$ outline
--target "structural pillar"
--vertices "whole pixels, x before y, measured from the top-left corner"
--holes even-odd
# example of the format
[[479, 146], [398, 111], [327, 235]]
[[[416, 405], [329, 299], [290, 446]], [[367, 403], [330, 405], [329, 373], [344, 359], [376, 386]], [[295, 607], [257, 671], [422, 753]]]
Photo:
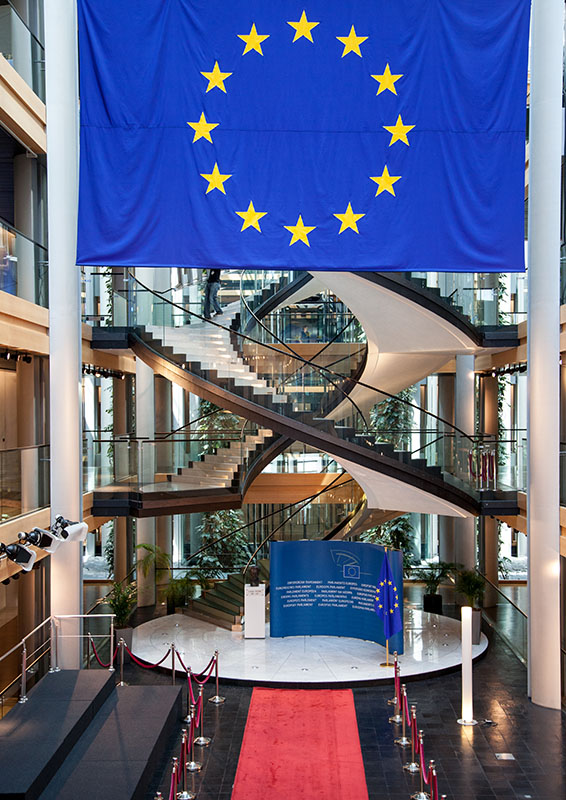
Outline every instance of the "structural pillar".
[[[154, 374], [152, 369], [139, 359], [136, 359], [136, 434], [138, 438], [138, 480], [141, 485], [153, 483], [155, 479], [155, 469], [154, 446], [146, 441], [154, 439], [154, 417], [155, 413], [154, 390]], [[145, 577], [141, 570], [137, 570], [138, 606], [152, 606], [156, 603], [155, 584], [155, 571], [153, 567]], [[139, 518], [136, 523], [137, 545], [144, 544], [155, 545], [155, 518]], [[142, 558], [144, 554], [143, 549], [137, 551], [136, 558]]]
[[127, 574], [128, 570], [128, 564], [127, 521], [127, 517], [118, 517], [114, 519], [114, 580], [118, 582], [123, 581]]
[[[457, 355], [456, 360], [455, 393], [455, 425], [466, 433], [472, 435], [475, 427], [475, 390], [474, 355]], [[454, 560], [466, 569], [474, 569], [476, 565], [476, 551], [475, 518], [470, 516], [465, 518], [456, 518], [454, 524]], [[462, 448], [465, 443], [461, 443]]]
[[559, 354], [561, 175], [563, 112], [562, 105], [564, 4], [562, 0], [532, 0], [531, 52], [528, 253], [528, 484], [527, 488], [529, 619], [529, 693], [534, 703], [559, 710], [561, 703], [560, 644], [559, 471], [560, 414], [559, 401]]
[[[46, 101], [47, 117], [48, 166], [47, 187], [48, 192], [50, 367], [51, 514], [53, 519], [58, 513], [73, 520], [82, 520], [81, 373], [80, 271], [76, 265], [77, 200], [78, 194], [78, 85], [76, 4], [74, 0], [50, 0], [45, 6]], [[51, 556], [51, 614], [80, 614], [82, 610], [82, 543], [67, 543]], [[80, 667], [80, 639], [61, 639], [59, 654], [60, 667], [68, 668]], [[72, 628], [66, 623], [64, 633]]]
[[24, 234], [16, 236], [15, 253], [17, 260], [17, 295], [22, 298], [31, 302], [36, 303], [35, 248], [33, 241], [33, 221], [34, 177], [35, 165], [34, 160], [27, 155], [17, 155], [14, 159], [14, 224], [17, 230]]

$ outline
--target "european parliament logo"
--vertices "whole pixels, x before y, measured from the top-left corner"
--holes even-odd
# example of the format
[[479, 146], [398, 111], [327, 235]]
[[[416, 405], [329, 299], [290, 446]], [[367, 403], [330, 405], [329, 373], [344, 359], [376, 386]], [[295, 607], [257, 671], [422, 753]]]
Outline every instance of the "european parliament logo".
[[480, 0], [472, 5], [464, 0], [371, 0], [295, 2], [248, 0], [227, 7], [226, 1], [146, 0], [142, 8], [132, 0], [79, 0], [81, 75], [81, 170], [78, 262], [82, 264], [294, 268], [298, 269], [502, 271], [523, 270], [523, 201], [528, 0]]

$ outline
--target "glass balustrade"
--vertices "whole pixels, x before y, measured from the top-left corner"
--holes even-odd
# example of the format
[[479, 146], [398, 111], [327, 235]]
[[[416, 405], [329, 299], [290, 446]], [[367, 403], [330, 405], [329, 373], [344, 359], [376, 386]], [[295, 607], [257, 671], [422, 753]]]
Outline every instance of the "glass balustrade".
[[40, 42], [30, 30], [13, 6], [9, 4], [5, 4], [0, 7], [0, 51], [4, 57], [41, 100], [45, 102], [45, 61], [44, 48]]
[[407, 272], [397, 273], [420, 288], [426, 288], [433, 292], [470, 320], [472, 324], [479, 327], [509, 325], [516, 325], [526, 320], [526, 295], [527, 289], [526, 274], [464, 273]]
[[0, 220], [0, 290], [45, 307], [48, 307], [48, 272], [47, 249], [22, 234], [7, 223]]
[[528, 656], [527, 636], [528, 630], [528, 618], [526, 612], [521, 609], [518, 603], [514, 602], [508, 595], [510, 588], [503, 584], [498, 587], [486, 578], [486, 587], [482, 609], [483, 615], [489, 624], [503, 639], [523, 664], [527, 664]]
[[48, 445], [10, 449], [0, 451], [0, 521], [4, 521], [48, 506], [50, 501], [50, 450]]
[[103, 432], [88, 431], [83, 439], [83, 473], [84, 491], [100, 490], [153, 492], [174, 491], [195, 488], [199, 485], [210, 487], [232, 485], [232, 479], [240, 475], [252, 462], [266, 435], [252, 424], [224, 412], [218, 412], [215, 416], [222, 419], [228, 416], [234, 420], [233, 427], [213, 428], [209, 419], [206, 427], [186, 426], [181, 430], [163, 434], [152, 440], [133, 436], [113, 437]]
[[[497, 439], [490, 436], [470, 436], [419, 407], [366, 384], [358, 379], [365, 357], [365, 342], [344, 341], [351, 316], [347, 309], [340, 310], [344, 324], [341, 328], [332, 312], [327, 318], [333, 326], [327, 333], [339, 331], [312, 354], [301, 351], [301, 343], [287, 344], [263, 323], [256, 322], [250, 336], [211, 321], [204, 322], [181, 305], [170, 302], [129, 275], [125, 292], [110, 291], [111, 320], [117, 317], [117, 304], [122, 304], [120, 314], [129, 326], [139, 328], [148, 348], [177, 366], [196, 374], [228, 391], [297, 422], [302, 422], [326, 434], [400, 461], [415, 468], [437, 467], [437, 476], [468, 492], [524, 487], [524, 445], [518, 432], [511, 431]], [[389, 403], [389, 415], [406, 421], [392, 431], [374, 424], [371, 409], [383, 402]], [[275, 311], [274, 318], [279, 326], [280, 319]], [[270, 341], [255, 339], [256, 334]]]

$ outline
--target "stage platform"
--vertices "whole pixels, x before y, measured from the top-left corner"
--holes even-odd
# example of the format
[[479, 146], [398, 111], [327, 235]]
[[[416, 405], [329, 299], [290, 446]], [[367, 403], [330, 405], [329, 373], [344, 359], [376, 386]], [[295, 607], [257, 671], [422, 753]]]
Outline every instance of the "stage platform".
[[[185, 665], [198, 672], [204, 668], [215, 650], [219, 651], [220, 677], [231, 681], [273, 686], [294, 684], [333, 685], [347, 685], [391, 681], [393, 669], [379, 666], [385, 659], [385, 648], [373, 642], [343, 637], [315, 636], [298, 636], [270, 639], [268, 624], [265, 639], [245, 639], [243, 633], [232, 632], [187, 616], [176, 614], [149, 621], [134, 629], [133, 652], [139, 658], [150, 663], [159, 662], [173, 641]], [[404, 616], [405, 630], [405, 654], [399, 657], [403, 678], [418, 678], [456, 668], [461, 664], [460, 623], [454, 619], [424, 612], [416, 608], [406, 607]], [[473, 647], [473, 657], [478, 658], [488, 647], [487, 638], [482, 634], [481, 644]], [[162, 666], [171, 669], [171, 661], [169, 657]]]

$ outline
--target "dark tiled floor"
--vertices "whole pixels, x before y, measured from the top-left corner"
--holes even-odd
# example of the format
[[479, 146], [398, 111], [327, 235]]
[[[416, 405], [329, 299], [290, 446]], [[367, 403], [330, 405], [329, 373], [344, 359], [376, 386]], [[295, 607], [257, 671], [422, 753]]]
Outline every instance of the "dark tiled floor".
[[[460, 714], [460, 672], [425, 680], [409, 682], [407, 686], [409, 701], [417, 704], [419, 728], [423, 728], [426, 758], [436, 760], [440, 792], [455, 800], [515, 800], [555, 800], [566, 797], [566, 719], [564, 715], [534, 706], [526, 697], [526, 670], [499, 637], [494, 636], [487, 654], [474, 668], [476, 720], [492, 719], [492, 724], [483, 723], [473, 728], [463, 728], [455, 722]], [[418, 780], [401, 770], [409, 752], [392, 744], [396, 730], [387, 721], [391, 709], [385, 702], [392, 695], [392, 686], [353, 689], [370, 800], [407, 800], [418, 787]], [[203, 770], [194, 778], [199, 800], [227, 800], [231, 794], [252, 688], [224, 684], [221, 688], [227, 703], [218, 707], [207, 703], [205, 710], [205, 734], [213, 736], [213, 744], [202, 752]], [[167, 743], [166, 752], [145, 800], [153, 800], [158, 789], [168, 798], [171, 757], [178, 754], [181, 728], [179, 724], [179, 733]], [[128, 666], [125, 678], [131, 683], [161, 683], [171, 681], [168, 675]], [[516, 761], [498, 761], [494, 753], [513, 753]], [[261, 777], [262, 765], [258, 763], [258, 781]]]

